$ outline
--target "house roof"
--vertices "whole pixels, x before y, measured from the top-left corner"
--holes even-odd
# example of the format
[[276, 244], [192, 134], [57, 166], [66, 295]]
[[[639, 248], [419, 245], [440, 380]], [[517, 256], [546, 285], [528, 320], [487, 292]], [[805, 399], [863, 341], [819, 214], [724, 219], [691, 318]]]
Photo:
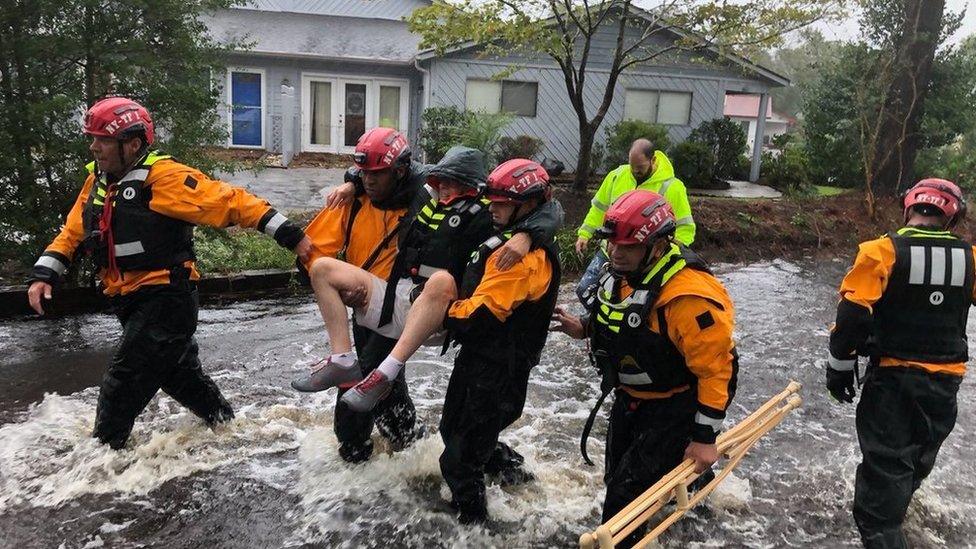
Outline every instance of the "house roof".
[[248, 55], [368, 61], [391, 64], [412, 64], [418, 48], [419, 37], [410, 33], [404, 22], [381, 19], [355, 18], [243, 9], [218, 10], [207, 22], [211, 36], [218, 41], [244, 40], [252, 46], [240, 52]]
[[430, 5], [432, 0], [246, 0], [241, 8], [254, 10], [338, 16], [384, 19], [399, 21], [410, 14], [414, 9]]
[[[752, 94], [726, 94], [725, 98], [723, 115], [727, 116], [741, 118], [757, 118], [760, 102], [760, 96]], [[771, 121], [789, 123], [793, 121], [792, 119], [774, 112], [773, 107], [773, 100], [770, 96], [767, 106], [766, 120]]]
[[[787, 86], [791, 83], [788, 78], [741, 56], [722, 51], [719, 47], [709, 47], [708, 50], [719, 57], [740, 66], [748, 72], [775, 86]], [[657, 18], [651, 13], [635, 6], [630, 6], [635, 14], [650, 22], [656, 22]], [[478, 47], [477, 42], [469, 41], [446, 50], [445, 53], [451, 53]], [[438, 56], [433, 49], [427, 49], [420, 52], [417, 56], [417, 60], [424, 60], [433, 58]], [[692, 34], [672, 28], [668, 30], [680, 37], [688, 37]], [[555, 18], [551, 18], [546, 21], [552, 22]]]

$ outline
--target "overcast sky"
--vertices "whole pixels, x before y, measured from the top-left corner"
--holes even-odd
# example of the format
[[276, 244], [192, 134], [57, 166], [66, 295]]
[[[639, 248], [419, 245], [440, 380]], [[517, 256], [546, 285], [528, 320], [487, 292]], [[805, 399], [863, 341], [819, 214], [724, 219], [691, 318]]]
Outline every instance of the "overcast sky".
[[[966, 14], [963, 19], [961, 28], [949, 39], [953, 43], [957, 43], [967, 36], [976, 33], [976, 0], [946, 0], [946, 11], [959, 12], [966, 8]], [[841, 24], [835, 23], [817, 25], [827, 39], [844, 40], [854, 38], [858, 31], [857, 20], [853, 17]]]

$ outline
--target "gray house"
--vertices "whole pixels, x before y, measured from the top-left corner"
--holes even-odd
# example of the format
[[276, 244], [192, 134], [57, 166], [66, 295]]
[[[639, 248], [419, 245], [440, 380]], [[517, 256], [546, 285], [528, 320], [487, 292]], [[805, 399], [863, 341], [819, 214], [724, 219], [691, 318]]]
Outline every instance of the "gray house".
[[[247, 37], [252, 49], [233, 54], [225, 90], [231, 137], [228, 146], [262, 148], [278, 152], [293, 142], [297, 151], [349, 152], [363, 129], [379, 124], [400, 128], [416, 141], [421, 111], [428, 106], [453, 106], [474, 111], [513, 113], [513, 119], [505, 134], [535, 136], [545, 141], [544, 155], [574, 166], [579, 144], [576, 116], [569, 102], [562, 73], [551, 59], [544, 56], [485, 58], [475, 45], [462, 45], [439, 56], [432, 51], [417, 51], [418, 38], [410, 33], [401, 19], [417, 8], [428, 4], [427, 0], [253, 0], [251, 8], [226, 10], [216, 14], [210, 26], [216, 38]], [[788, 85], [788, 79], [742, 58], [711, 52], [698, 56], [684, 54], [633, 67], [619, 79], [604, 126], [626, 119], [637, 119], [668, 125], [673, 141], [683, 140], [700, 122], [723, 116], [725, 94], [747, 93], [761, 95], [764, 110], [770, 87]], [[615, 40], [614, 30], [608, 26], [604, 35], [594, 37], [585, 92], [590, 113], [596, 109], [606, 83]], [[499, 80], [492, 77], [514, 66], [519, 70]], [[637, 26], [629, 31], [637, 35], [642, 30]], [[659, 40], [671, 40], [676, 36], [659, 36]], [[753, 164], [758, 176], [758, 154]]]

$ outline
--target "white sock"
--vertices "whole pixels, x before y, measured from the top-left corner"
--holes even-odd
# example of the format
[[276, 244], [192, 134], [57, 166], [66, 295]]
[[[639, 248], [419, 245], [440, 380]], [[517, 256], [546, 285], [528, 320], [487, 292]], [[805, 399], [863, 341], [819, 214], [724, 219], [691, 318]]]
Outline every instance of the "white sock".
[[376, 369], [386, 376], [388, 380], [392, 380], [396, 378], [403, 369], [404, 363], [397, 360], [391, 356], [387, 356]]
[[340, 367], [345, 368], [349, 368], [356, 364], [357, 356], [355, 350], [344, 353], [334, 354], [330, 355], [330, 361]]

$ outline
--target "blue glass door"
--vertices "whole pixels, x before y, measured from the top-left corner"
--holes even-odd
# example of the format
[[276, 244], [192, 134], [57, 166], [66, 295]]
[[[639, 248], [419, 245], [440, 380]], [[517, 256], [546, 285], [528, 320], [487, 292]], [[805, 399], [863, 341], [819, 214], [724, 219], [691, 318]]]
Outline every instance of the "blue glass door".
[[262, 86], [261, 79], [262, 75], [258, 73], [232, 72], [231, 79], [232, 129], [231, 141], [233, 145], [261, 147], [263, 143], [262, 119], [263, 115], [261, 90]]

